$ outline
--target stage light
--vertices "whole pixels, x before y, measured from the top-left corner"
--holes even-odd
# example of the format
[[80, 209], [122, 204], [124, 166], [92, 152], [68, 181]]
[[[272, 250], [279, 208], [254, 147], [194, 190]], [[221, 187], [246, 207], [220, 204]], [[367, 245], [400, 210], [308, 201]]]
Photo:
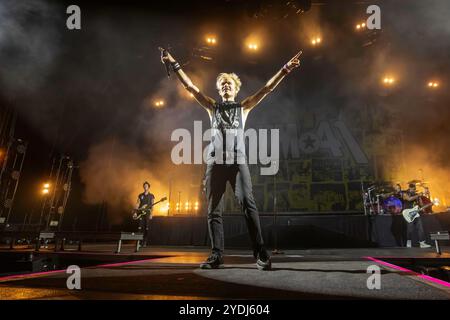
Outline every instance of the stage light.
[[50, 191], [50, 183], [44, 183], [42, 187], [41, 191], [43, 195], [47, 195]]
[[358, 23], [356, 26], [356, 30], [360, 31], [366, 27], [366, 25], [363, 21], [363, 23]]
[[316, 37], [312, 39], [311, 42], [312, 45], [315, 46], [321, 43], [322, 41], [321, 37]]
[[435, 81], [432, 81], [428, 82], [428, 87], [431, 88], [437, 88], [439, 85], [439, 83]]
[[387, 77], [384, 77], [382, 81], [385, 84], [383, 85], [389, 86], [394, 84], [395, 80], [394, 78], [390, 76], [385, 76]]
[[165, 103], [164, 100], [158, 100], [154, 102], [154, 106], [157, 107], [163, 107]]
[[210, 45], [215, 45], [217, 43], [217, 39], [213, 36], [207, 36], [206, 38], [206, 42]]
[[247, 50], [254, 53], [255, 52], [261, 49], [262, 45], [263, 37], [264, 36], [256, 31], [252, 31], [250, 35], [249, 33], [243, 40], [243, 49]]
[[254, 51], [258, 50], [258, 45], [259, 44], [255, 43], [251, 42], [253, 43], [248, 43], [247, 47], [249, 47], [247, 48]]

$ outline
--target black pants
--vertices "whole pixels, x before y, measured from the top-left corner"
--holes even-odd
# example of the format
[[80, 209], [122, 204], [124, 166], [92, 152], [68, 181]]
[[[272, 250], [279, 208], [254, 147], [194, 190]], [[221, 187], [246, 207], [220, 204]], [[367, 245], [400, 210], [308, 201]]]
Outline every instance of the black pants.
[[417, 217], [413, 222], [407, 224], [407, 240], [412, 240], [413, 233], [416, 233], [420, 242], [425, 241], [426, 239], [423, 226], [421, 217]]
[[252, 191], [252, 186], [250, 173], [247, 164], [235, 164], [231, 165], [219, 164], [208, 164], [205, 176], [205, 186], [208, 205], [208, 229], [213, 253], [223, 254], [224, 248], [224, 243], [223, 220], [222, 216], [224, 207], [224, 196], [227, 181], [229, 181], [238, 200], [243, 209], [254, 252], [258, 250], [264, 245], [258, 212]]
[[150, 219], [148, 214], [139, 219], [139, 225], [138, 230], [143, 233], [143, 240], [144, 244], [148, 244], [149, 242], [149, 235]]

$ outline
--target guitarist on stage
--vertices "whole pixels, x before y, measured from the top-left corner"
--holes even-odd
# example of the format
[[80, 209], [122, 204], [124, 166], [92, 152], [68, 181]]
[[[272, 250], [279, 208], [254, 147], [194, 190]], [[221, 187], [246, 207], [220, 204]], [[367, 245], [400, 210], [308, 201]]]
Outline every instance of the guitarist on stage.
[[[419, 238], [420, 248], [430, 248], [431, 246], [426, 243], [426, 239], [421, 217], [417, 217], [413, 222], [407, 224], [407, 247], [410, 248], [412, 247], [412, 237], [413, 233], [417, 234], [418, 238]], [[409, 209], [413, 208], [416, 204], [422, 207], [423, 205], [421, 198], [421, 194], [416, 194], [416, 185], [410, 182], [408, 191], [401, 192], [403, 203], [403, 209]]]
[[144, 193], [139, 194], [135, 207], [135, 209], [140, 209], [147, 205], [150, 208], [148, 214], [144, 215], [143, 217], [139, 218], [139, 226], [138, 228], [139, 232], [143, 232], [144, 236], [143, 242], [143, 246], [147, 246], [149, 242], [149, 225], [152, 218], [152, 208], [154, 201], [155, 197], [150, 191], [150, 183], [146, 181], [143, 184]]

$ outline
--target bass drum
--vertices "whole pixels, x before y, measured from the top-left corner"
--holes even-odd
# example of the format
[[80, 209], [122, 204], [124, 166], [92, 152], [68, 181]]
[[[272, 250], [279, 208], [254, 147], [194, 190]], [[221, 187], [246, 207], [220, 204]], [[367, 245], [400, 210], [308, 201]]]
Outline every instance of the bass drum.
[[384, 200], [383, 201], [382, 205], [384, 213], [387, 214], [400, 214], [402, 211], [403, 205], [401, 200], [393, 196], [390, 196]]
[[[421, 202], [422, 202], [422, 206], [424, 206], [432, 202], [428, 197], [424, 196], [420, 196]], [[429, 214], [433, 212], [432, 210], [432, 206], [430, 206], [426, 208], [421, 212], [428, 214]]]

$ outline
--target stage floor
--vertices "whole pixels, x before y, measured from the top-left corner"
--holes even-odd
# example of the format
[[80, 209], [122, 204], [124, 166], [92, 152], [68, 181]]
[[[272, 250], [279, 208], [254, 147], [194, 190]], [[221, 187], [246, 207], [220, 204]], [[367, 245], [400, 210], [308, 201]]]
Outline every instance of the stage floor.
[[[257, 270], [250, 252], [245, 250], [227, 250], [225, 258], [225, 268], [216, 270], [200, 270], [197, 265], [206, 258], [209, 252], [207, 248], [191, 247], [145, 247], [138, 253], [132, 253], [132, 245], [124, 245], [122, 254], [112, 254], [115, 244], [91, 245], [86, 243], [84, 252], [68, 251], [59, 254], [44, 250], [44, 254], [54, 254], [84, 260], [94, 257], [99, 257], [106, 263], [81, 269], [81, 290], [69, 290], [66, 286], [67, 275], [63, 269], [46, 273], [4, 275], [0, 277], [0, 299], [164, 299], [376, 299], [450, 299], [450, 283], [409, 271], [394, 264], [398, 261], [433, 261], [437, 259], [450, 266], [450, 247], [444, 247], [440, 257], [431, 249], [379, 248], [288, 250], [281, 254], [273, 257], [273, 270], [264, 272]], [[369, 290], [366, 284], [370, 275], [366, 269], [372, 265], [378, 265], [381, 269], [381, 289]], [[29, 250], [17, 248], [13, 252], [23, 252]], [[9, 251], [3, 248], [2, 253]]]

